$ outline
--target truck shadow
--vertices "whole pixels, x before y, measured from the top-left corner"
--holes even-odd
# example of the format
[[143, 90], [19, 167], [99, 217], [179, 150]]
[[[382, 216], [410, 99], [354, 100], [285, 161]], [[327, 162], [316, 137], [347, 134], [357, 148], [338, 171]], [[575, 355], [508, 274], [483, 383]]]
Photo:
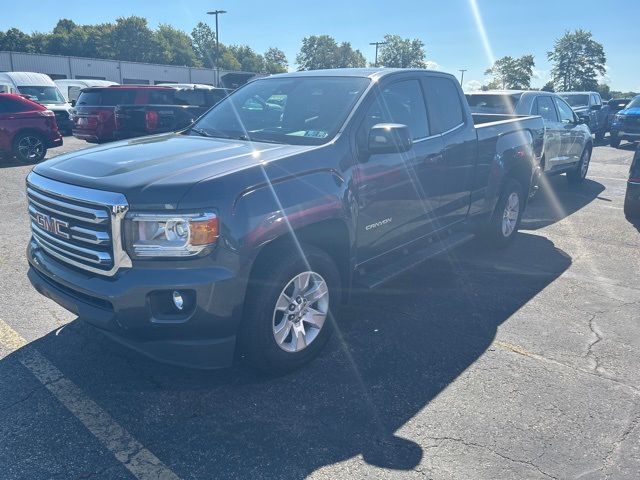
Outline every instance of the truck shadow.
[[[395, 433], [465, 371], [492, 345], [498, 327], [564, 272], [571, 265], [571, 258], [543, 236], [523, 233], [506, 251], [493, 251], [473, 243], [426, 263], [375, 291], [356, 291], [352, 303], [342, 309], [338, 330], [321, 357], [302, 370], [282, 377], [268, 377], [240, 366], [220, 371], [195, 371], [157, 364], [119, 346], [77, 319], [57, 334], [52, 333], [28, 345], [45, 355], [62, 372], [182, 478], [302, 478], [320, 468], [360, 455], [370, 464], [397, 470], [410, 470], [418, 465], [425, 453], [420, 445]], [[35, 428], [22, 434], [40, 436], [44, 433]], [[427, 426], [419, 432], [423, 438], [429, 437]], [[15, 361], [16, 352], [2, 362]]]
[[536, 196], [529, 204], [520, 228], [527, 230], [537, 230], [557, 222], [571, 215], [596, 199], [606, 189], [603, 184], [587, 178], [581, 185], [569, 185], [564, 175], [557, 175], [549, 178], [545, 187], [540, 190]]

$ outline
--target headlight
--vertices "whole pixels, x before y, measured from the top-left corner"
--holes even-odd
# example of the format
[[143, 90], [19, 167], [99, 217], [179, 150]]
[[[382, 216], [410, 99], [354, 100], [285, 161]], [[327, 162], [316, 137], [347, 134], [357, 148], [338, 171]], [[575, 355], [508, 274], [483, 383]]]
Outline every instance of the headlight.
[[169, 214], [131, 213], [126, 216], [125, 237], [128, 252], [135, 258], [164, 257], [188, 257], [196, 255], [215, 244], [219, 234], [218, 217], [212, 213], [186, 214]]

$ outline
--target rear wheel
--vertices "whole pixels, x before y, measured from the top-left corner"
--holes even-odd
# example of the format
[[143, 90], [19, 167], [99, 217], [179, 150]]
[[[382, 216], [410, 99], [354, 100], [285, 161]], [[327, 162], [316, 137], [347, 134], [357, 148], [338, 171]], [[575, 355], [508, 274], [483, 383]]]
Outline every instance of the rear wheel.
[[617, 148], [620, 146], [621, 140], [618, 136], [619, 135], [611, 133], [609, 142], [611, 147], [616, 148]]
[[272, 373], [282, 373], [299, 368], [317, 356], [325, 345], [331, 334], [333, 318], [332, 312], [339, 304], [340, 275], [331, 257], [320, 249], [310, 246], [303, 246], [303, 257], [292, 244], [291, 248], [279, 248], [269, 254], [269, 259], [260, 268], [253, 279], [247, 295], [246, 308], [240, 336], [241, 348], [250, 364], [259, 369]]
[[521, 184], [515, 179], [509, 178], [506, 182], [497, 204], [492, 218], [483, 235], [486, 241], [490, 244], [497, 247], [506, 247], [515, 237], [519, 228], [525, 202], [525, 191]]
[[576, 168], [571, 170], [567, 172], [567, 180], [573, 184], [577, 184], [581, 183], [585, 180], [588, 170], [590, 162], [591, 154], [591, 149], [587, 146], [583, 151], [579, 162]]
[[44, 159], [47, 151], [44, 139], [36, 133], [26, 132], [18, 135], [13, 142], [13, 153], [21, 163], [36, 163]]

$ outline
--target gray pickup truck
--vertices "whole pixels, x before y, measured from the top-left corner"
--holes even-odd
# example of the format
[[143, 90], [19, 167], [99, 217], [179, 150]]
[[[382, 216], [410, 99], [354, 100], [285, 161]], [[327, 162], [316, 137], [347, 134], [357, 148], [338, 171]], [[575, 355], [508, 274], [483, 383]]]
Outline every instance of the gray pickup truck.
[[185, 131], [124, 141], [64, 155], [37, 165], [26, 180], [32, 235], [28, 248], [29, 278], [37, 290], [126, 345], [164, 361], [206, 368], [227, 366], [240, 353], [254, 366], [271, 371], [287, 371], [301, 366], [319, 354], [333, 329], [338, 304], [348, 300], [352, 287], [374, 288], [433, 256], [457, 246], [479, 234], [497, 246], [507, 245], [516, 235], [543, 148], [544, 123], [539, 116], [471, 116], [458, 81], [451, 75], [426, 70], [345, 69], [282, 74], [252, 81], [225, 98]]

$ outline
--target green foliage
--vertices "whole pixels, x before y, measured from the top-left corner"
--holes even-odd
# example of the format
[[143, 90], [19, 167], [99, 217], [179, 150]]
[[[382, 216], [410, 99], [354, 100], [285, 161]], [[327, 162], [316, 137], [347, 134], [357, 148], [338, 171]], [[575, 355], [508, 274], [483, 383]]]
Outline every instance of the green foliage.
[[[211, 68], [215, 63], [215, 45], [216, 35], [208, 25], [201, 22], [197, 24], [190, 35], [167, 24], [160, 24], [156, 30], [150, 28], [145, 18], [136, 16], [118, 18], [114, 23], [90, 25], [79, 25], [68, 19], [61, 19], [50, 33], [34, 33], [30, 35], [13, 28], [4, 32], [0, 31], [0, 50], [122, 60], [199, 67], [203, 66]], [[263, 73], [278, 73], [287, 70], [288, 65], [285, 54], [277, 48], [270, 48], [263, 56], [245, 45], [220, 45], [220, 54], [219, 67], [223, 69], [249, 71]]]
[[531, 80], [533, 73], [533, 68], [535, 64], [533, 55], [525, 55], [519, 58], [514, 58], [510, 56], [506, 56], [496, 60], [493, 66], [485, 71], [485, 75], [489, 75], [493, 78], [489, 84], [489, 89], [513, 89], [526, 90], [531, 88]]
[[605, 84], [598, 84], [596, 90], [600, 95], [602, 99], [607, 100], [611, 99], [612, 98], [611, 91], [609, 85]]
[[592, 91], [596, 89], [598, 84], [597, 77], [605, 74], [605, 66], [606, 58], [603, 45], [593, 40], [591, 32], [579, 29], [572, 32], [567, 32], [560, 38], [555, 41], [554, 49], [547, 53], [548, 59], [553, 62], [552, 77], [556, 90], [565, 91]]
[[541, 89], [543, 91], [550, 92], [554, 92], [554, 86], [552, 81], [548, 81]]
[[328, 35], [322, 35], [318, 36], [312, 35], [303, 39], [301, 49], [296, 58], [296, 62], [298, 65], [298, 70], [311, 70], [337, 68], [362, 67], [366, 66], [366, 61], [362, 53], [358, 49], [354, 50], [349, 42], [344, 42], [339, 45], [334, 38]]
[[265, 65], [265, 69], [267, 73], [275, 74], [276, 73], [283, 73], [288, 71], [288, 62], [285, 53], [281, 50], [274, 47], [270, 47], [264, 54]]
[[385, 67], [398, 68], [426, 68], [426, 56], [424, 43], [418, 39], [404, 39], [397, 35], [392, 35], [388, 34], [384, 36], [385, 44], [380, 46], [378, 58], [378, 64]]

